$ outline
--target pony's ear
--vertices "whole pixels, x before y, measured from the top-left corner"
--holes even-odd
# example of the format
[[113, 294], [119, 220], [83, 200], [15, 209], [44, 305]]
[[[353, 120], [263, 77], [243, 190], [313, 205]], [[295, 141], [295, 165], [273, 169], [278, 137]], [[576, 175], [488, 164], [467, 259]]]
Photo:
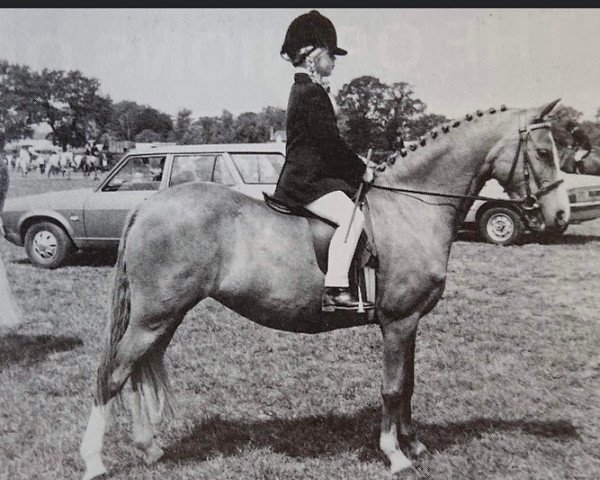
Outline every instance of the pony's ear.
[[562, 99], [558, 99], [553, 101], [542, 107], [541, 106], [540, 112], [537, 116], [537, 119], [541, 121], [553, 110], [560, 101]]

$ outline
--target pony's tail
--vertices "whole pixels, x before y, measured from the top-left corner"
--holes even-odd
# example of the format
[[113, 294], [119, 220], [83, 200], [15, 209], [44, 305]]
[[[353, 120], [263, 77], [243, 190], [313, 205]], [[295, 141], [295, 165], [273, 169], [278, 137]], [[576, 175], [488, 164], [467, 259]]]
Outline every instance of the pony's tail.
[[153, 348], [139, 361], [134, 364], [131, 375], [131, 383], [133, 391], [137, 391], [140, 397], [140, 406], [144, 415], [148, 418], [153, 425], [158, 424], [164, 416], [174, 417], [174, 399], [170, 382], [164, 363], [164, 350], [161, 348]]
[[117, 261], [115, 267], [114, 281], [111, 292], [111, 305], [105, 332], [105, 343], [98, 368], [96, 394], [96, 406], [106, 405], [111, 398], [110, 380], [117, 351], [118, 345], [128, 327], [130, 316], [130, 292], [124, 256], [128, 234], [137, 216], [137, 208], [129, 216], [123, 231], [119, 247]]

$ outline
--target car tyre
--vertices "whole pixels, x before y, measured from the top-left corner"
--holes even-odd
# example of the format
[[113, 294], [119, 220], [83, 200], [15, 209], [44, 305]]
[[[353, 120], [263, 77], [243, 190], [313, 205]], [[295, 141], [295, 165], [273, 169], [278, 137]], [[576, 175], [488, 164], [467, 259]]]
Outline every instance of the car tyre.
[[518, 213], [509, 208], [503, 207], [493, 207], [486, 210], [481, 216], [478, 223], [479, 232], [481, 236], [486, 242], [498, 245], [511, 245], [519, 242], [524, 234], [525, 228], [524, 224]]
[[47, 222], [38, 222], [29, 227], [25, 236], [25, 247], [27, 255], [32, 264], [38, 267], [49, 269], [54, 269], [61, 265], [72, 249], [72, 243], [70, 238], [62, 228], [53, 223]]

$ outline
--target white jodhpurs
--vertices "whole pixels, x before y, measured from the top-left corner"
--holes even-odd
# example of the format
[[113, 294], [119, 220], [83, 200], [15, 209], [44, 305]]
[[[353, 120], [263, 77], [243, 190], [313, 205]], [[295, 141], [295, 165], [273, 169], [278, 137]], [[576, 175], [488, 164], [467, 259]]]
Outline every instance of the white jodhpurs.
[[[355, 204], [341, 191], [334, 191], [304, 206], [307, 210], [338, 225], [332, 238], [329, 248], [328, 267], [325, 282], [325, 287], [349, 287], [348, 273], [354, 253], [364, 225], [364, 216], [361, 211], [357, 209], [351, 226], [350, 221]], [[348, 234], [349, 225], [350, 229]]]

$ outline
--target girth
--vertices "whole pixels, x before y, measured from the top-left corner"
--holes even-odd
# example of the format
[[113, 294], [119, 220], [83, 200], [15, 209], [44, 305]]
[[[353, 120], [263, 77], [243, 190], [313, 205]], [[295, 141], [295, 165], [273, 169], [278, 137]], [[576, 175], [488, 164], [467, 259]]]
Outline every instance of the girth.
[[[292, 208], [263, 192], [264, 199], [266, 204], [277, 213], [302, 217], [307, 218], [312, 233], [313, 245], [319, 267], [324, 274], [327, 270], [328, 252], [331, 239], [337, 226], [336, 224], [313, 213], [302, 207], [298, 208]], [[359, 204], [365, 218], [365, 223], [364, 228], [353, 258], [353, 267], [361, 269], [368, 265], [369, 266], [375, 268], [377, 264], [377, 256], [369, 207], [365, 197]]]

